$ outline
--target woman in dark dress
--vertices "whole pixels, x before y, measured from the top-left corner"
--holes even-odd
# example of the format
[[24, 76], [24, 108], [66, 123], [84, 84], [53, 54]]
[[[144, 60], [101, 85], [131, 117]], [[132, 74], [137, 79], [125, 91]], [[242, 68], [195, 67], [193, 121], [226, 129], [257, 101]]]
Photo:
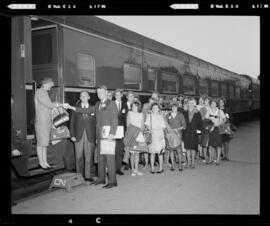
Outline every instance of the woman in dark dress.
[[198, 137], [197, 130], [202, 130], [202, 118], [200, 112], [195, 109], [196, 104], [196, 100], [192, 97], [188, 102], [188, 110], [184, 112], [184, 114], [186, 122], [186, 128], [184, 131], [184, 138], [183, 136], [184, 142], [184, 147], [186, 150], [187, 154], [187, 158], [188, 164], [187, 162], [186, 168], [191, 167], [191, 168], [195, 168], [195, 152], [198, 148]]
[[225, 117], [223, 111], [218, 108], [217, 107], [218, 103], [216, 100], [212, 100], [211, 103], [211, 107], [207, 113], [206, 112], [205, 118], [209, 119], [212, 121], [213, 125], [211, 129], [210, 128], [209, 139], [209, 148], [210, 146], [209, 153], [209, 159], [208, 164], [212, 163], [213, 161], [213, 157], [214, 151], [215, 149], [217, 151], [216, 160], [214, 160], [214, 163], [215, 161], [216, 165], [219, 165], [220, 161], [221, 148], [222, 144], [221, 137], [219, 130], [219, 126], [224, 123]]
[[[222, 160], [229, 161], [228, 155], [229, 149], [229, 143], [231, 139], [231, 137], [227, 134], [221, 134], [222, 148], [221, 147]], [[229, 109], [226, 107], [225, 106], [226, 100], [223, 98], [221, 98], [219, 102], [220, 111], [221, 109], [224, 113], [226, 118], [225, 121], [225, 123], [228, 123], [230, 119], [229, 114]]]

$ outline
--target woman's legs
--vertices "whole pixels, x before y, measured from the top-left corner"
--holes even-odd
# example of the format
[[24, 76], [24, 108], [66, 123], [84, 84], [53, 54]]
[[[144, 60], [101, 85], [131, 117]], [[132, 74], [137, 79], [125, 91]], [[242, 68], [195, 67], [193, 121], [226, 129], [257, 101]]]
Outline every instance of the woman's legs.
[[182, 152], [181, 145], [177, 150], [178, 155], [178, 159], [179, 167], [178, 167], [181, 171], [182, 169]]
[[148, 167], [149, 158], [149, 154], [148, 153], [144, 153], [145, 163], [144, 169], [147, 169]]
[[138, 172], [139, 156], [139, 153], [134, 153], [135, 157], [134, 156], [135, 160], [135, 163], [134, 167], [136, 172]]
[[209, 147], [209, 159], [208, 163], [211, 163], [213, 160], [213, 147]]
[[203, 147], [203, 156], [204, 158], [203, 162], [205, 163], [207, 160], [207, 147]]
[[196, 153], [195, 150], [191, 150], [191, 168], [195, 168], [195, 157]]
[[160, 154], [158, 155], [159, 159], [159, 171], [160, 173], [163, 169], [163, 154]]
[[44, 164], [48, 167], [52, 167], [48, 164], [47, 159], [47, 147], [46, 146], [41, 148], [43, 148], [42, 152], [43, 158], [43, 160]]
[[216, 148], [217, 152], [217, 156], [216, 163], [219, 164], [220, 162], [221, 148], [222, 147], [218, 147]]
[[187, 163], [186, 168], [190, 167], [191, 159], [191, 155], [190, 150], [186, 149], [187, 159]]
[[43, 147], [39, 146], [37, 146], [37, 154], [40, 166], [44, 168], [48, 168], [47, 167], [43, 159]]
[[175, 170], [174, 169], [175, 167], [174, 154], [174, 150], [170, 150], [170, 154], [169, 152], [171, 160], [171, 169]]
[[132, 175], [134, 173], [135, 169], [135, 153], [131, 153], [130, 159], [131, 163]]
[[229, 160], [228, 156], [229, 148], [229, 142], [225, 142], [224, 144], [224, 148], [225, 160], [229, 161], [227, 160]]
[[154, 171], [154, 167], [155, 157], [155, 153], [151, 153], [150, 159], [151, 169], [152, 173]]

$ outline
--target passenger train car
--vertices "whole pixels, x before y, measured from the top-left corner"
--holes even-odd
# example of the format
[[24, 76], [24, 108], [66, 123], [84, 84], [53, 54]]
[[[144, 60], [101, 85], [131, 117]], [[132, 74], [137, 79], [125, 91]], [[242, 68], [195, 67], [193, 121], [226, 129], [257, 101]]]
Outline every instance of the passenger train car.
[[[215, 98], [223, 96], [228, 100], [228, 105], [233, 115], [235, 120], [243, 117], [250, 117], [260, 109], [260, 83], [246, 75], [240, 75], [161, 43], [93, 16], [36, 16], [17, 16], [11, 17], [12, 46], [12, 91], [16, 102], [13, 116], [15, 125], [22, 133], [32, 150], [26, 151], [27, 161], [16, 160], [15, 168], [19, 176], [30, 177], [48, 172], [37, 168], [38, 164], [35, 146], [34, 121], [35, 117], [33, 98], [35, 89], [44, 77], [52, 77], [56, 86], [50, 93], [51, 99], [61, 102], [67, 102], [73, 105], [79, 98], [79, 92], [84, 89], [91, 93], [90, 103], [94, 104], [98, 100], [94, 88], [103, 83], [110, 89], [121, 88], [125, 90], [132, 90], [140, 95], [141, 102], [146, 102], [152, 91], [156, 90], [163, 96], [187, 95], [197, 97], [203, 93]], [[54, 170], [71, 167], [74, 161], [73, 150], [73, 145], [68, 139], [48, 148], [48, 156], [49, 164], [56, 164]], [[19, 167], [27, 167], [29, 173], [22, 175]]]

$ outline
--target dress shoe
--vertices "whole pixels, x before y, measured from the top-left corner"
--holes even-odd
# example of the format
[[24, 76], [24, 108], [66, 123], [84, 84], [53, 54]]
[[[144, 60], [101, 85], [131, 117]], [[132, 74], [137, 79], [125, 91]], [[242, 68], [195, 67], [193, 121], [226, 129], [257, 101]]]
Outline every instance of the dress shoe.
[[124, 174], [121, 170], [117, 170], [116, 173], [118, 175], [124, 175]]
[[108, 184], [102, 187], [102, 188], [107, 189], [114, 187], [118, 186], [117, 185], [117, 183], [108, 183]]
[[89, 183], [96, 181], [92, 178], [85, 178], [85, 181], [91, 182]]
[[39, 164], [38, 167], [38, 169], [49, 170], [51, 168], [45, 167], [44, 167]]
[[96, 181], [94, 184], [94, 185], [105, 184], [105, 181]]
[[151, 169], [151, 174], [155, 174], [155, 173], [154, 169], [153, 172]]
[[181, 168], [179, 168], [179, 171], [183, 171], [183, 169]]
[[128, 164], [126, 164], [123, 169], [125, 170], [129, 170], [130, 168]]

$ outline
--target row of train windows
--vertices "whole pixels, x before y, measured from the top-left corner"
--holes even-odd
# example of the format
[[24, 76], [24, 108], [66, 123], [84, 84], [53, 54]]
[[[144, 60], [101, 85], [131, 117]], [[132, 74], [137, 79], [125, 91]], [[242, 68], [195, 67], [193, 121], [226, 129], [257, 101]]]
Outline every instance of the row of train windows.
[[[95, 60], [93, 56], [87, 54], [77, 53], [77, 66], [78, 72], [80, 79], [84, 85], [95, 86]], [[142, 82], [141, 69], [140, 65], [129, 64], [125, 63], [123, 68], [124, 76], [124, 88], [129, 89], [140, 90]], [[166, 72], [162, 72], [162, 85], [164, 93], [178, 93], [179, 89], [179, 80], [177, 74], [173, 73]], [[52, 48], [46, 48], [48, 52], [44, 51], [34, 51], [37, 50], [41, 50], [38, 48], [33, 48], [33, 65], [49, 64], [52, 63], [53, 54], [48, 50]], [[183, 94], [195, 94], [195, 81], [193, 77], [189, 76], [183, 76]], [[34, 46], [52, 46], [51, 39], [44, 35], [50, 35], [48, 34], [43, 34], [41, 35], [33, 35], [32, 40]], [[148, 91], [157, 90], [157, 71], [150, 68], [148, 71]], [[221, 96], [229, 96], [230, 98], [234, 98], [234, 87], [229, 85], [229, 93], [225, 84], [221, 84]], [[199, 94], [208, 94], [209, 92], [208, 82], [205, 80], [199, 80]], [[218, 97], [218, 82], [211, 82], [211, 96]], [[236, 98], [240, 99], [240, 88], [236, 87], [235, 94]]]

